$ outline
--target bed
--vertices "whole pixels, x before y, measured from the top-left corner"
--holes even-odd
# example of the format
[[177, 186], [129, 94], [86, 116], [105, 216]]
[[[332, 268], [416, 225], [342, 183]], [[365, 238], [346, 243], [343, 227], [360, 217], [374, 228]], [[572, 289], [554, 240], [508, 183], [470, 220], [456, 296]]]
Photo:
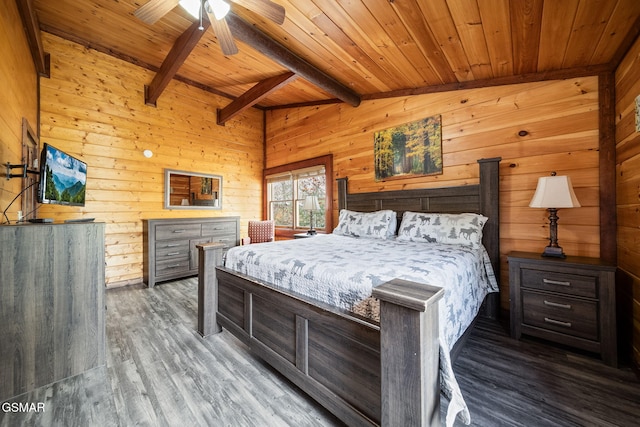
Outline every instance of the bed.
[[[246, 343], [253, 351], [348, 425], [440, 425], [440, 388], [450, 397], [447, 424], [452, 424], [458, 412], [462, 421], [469, 422], [469, 414], [450, 367], [463, 343], [482, 301], [484, 315], [495, 316], [498, 304], [496, 279], [499, 275], [498, 158], [478, 160], [480, 184], [444, 188], [348, 194], [346, 179], [338, 179], [338, 207], [341, 212], [393, 212], [400, 223], [405, 213], [453, 213], [474, 212], [485, 218], [480, 249], [459, 248], [448, 245], [439, 248], [410, 241], [354, 238], [347, 233], [294, 241], [263, 244], [230, 252], [224, 265], [221, 245], [215, 243], [200, 245], [198, 328], [203, 337], [218, 332], [223, 327]], [[435, 283], [421, 280], [420, 266], [425, 262], [418, 255], [445, 263], [462, 264], [458, 259], [470, 258], [471, 269], [489, 265], [495, 276], [489, 287], [474, 297], [479, 300], [472, 304], [474, 313], [449, 337], [448, 328], [440, 328], [452, 316], [448, 301], [451, 291], [436, 284], [454, 281], [454, 276], [434, 274]], [[346, 289], [336, 292], [330, 301], [321, 301], [319, 288], [338, 289], [324, 270], [335, 270], [347, 282], [354, 277], [365, 277], [362, 290]], [[268, 270], [262, 273], [254, 269], [258, 259], [275, 259], [278, 252], [280, 265], [290, 263], [297, 271]], [[321, 280], [306, 291], [282, 284], [314, 275]], [[328, 259], [330, 264], [311, 267], [311, 260], [298, 258], [304, 247], [312, 250], [316, 259]], [[341, 261], [358, 257], [356, 272]], [[390, 253], [386, 262], [373, 260], [373, 253]], [[379, 316], [372, 319], [366, 308], [371, 305]], [[470, 229], [460, 228], [460, 236], [468, 237]], [[336, 254], [330, 254], [330, 247], [342, 247]], [[404, 258], [418, 262], [405, 265]], [[439, 305], [445, 305], [445, 312], [439, 313]], [[367, 298], [368, 291], [375, 298]]]

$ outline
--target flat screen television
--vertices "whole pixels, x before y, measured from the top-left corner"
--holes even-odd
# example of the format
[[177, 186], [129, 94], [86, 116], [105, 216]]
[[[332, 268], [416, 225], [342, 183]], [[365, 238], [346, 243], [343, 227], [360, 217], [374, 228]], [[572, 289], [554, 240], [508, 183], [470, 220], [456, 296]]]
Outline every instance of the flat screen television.
[[77, 206], [84, 206], [86, 189], [87, 167], [85, 163], [70, 155], [54, 147], [47, 143], [45, 143], [42, 150], [40, 166], [40, 182], [38, 198], [38, 203], [59, 204]]

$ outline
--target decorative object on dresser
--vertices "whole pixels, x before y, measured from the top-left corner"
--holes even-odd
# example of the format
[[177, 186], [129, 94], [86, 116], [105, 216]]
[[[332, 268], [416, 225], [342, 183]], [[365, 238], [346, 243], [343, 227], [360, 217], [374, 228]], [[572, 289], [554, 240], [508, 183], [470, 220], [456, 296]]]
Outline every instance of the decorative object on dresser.
[[320, 210], [320, 207], [317, 196], [313, 195], [308, 195], [310, 196], [306, 196], [305, 201], [303, 207], [304, 210], [308, 210], [310, 213], [310, 228], [307, 232], [307, 234], [312, 235], [316, 235], [316, 230], [314, 229], [313, 216], [314, 211]]
[[225, 249], [239, 244], [239, 217], [227, 217], [152, 219], [143, 220], [144, 280], [148, 287], [152, 287], [158, 282], [196, 275], [198, 274], [198, 253], [196, 248], [197, 244], [213, 242], [223, 242]]
[[550, 229], [550, 242], [543, 252], [542, 256], [565, 258], [562, 248], [558, 245], [557, 232], [557, 222], [558, 218], [557, 213], [558, 208], [572, 208], [581, 206], [576, 197], [572, 187], [570, 178], [567, 176], [556, 176], [556, 172], [552, 172], [550, 176], [539, 178], [535, 193], [529, 205], [531, 208], [547, 208], [549, 213]]
[[538, 254], [523, 252], [511, 252], [508, 257], [510, 286], [510, 320], [511, 336], [518, 340], [523, 333], [591, 352], [600, 354], [604, 362], [612, 366], [617, 366], [617, 342], [615, 292], [615, 267], [596, 258], [569, 256], [565, 258], [545, 258]]
[[30, 224], [0, 226], [0, 281], [1, 285], [0, 316], [0, 402], [16, 396], [106, 364], [105, 335], [105, 268], [104, 223], [60, 223], [56, 224]]
[[255, 221], [248, 221], [248, 235], [241, 240], [243, 245], [254, 243], [261, 243], [270, 242], [275, 240], [275, 222], [272, 220], [267, 220]]

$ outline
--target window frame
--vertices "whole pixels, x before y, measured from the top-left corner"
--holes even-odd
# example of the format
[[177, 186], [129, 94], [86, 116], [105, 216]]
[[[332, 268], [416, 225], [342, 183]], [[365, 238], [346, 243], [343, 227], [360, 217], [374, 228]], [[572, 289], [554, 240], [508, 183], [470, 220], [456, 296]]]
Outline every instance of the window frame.
[[[325, 172], [325, 232], [329, 233], [333, 228], [332, 214], [333, 210], [333, 168], [332, 155], [328, 154], [314, 158], [290, 163], [283, 165], [264, 169], [263, 176], [263, 218], [268, 218], [269, 208], [267, 177], [272, 175], [283, 174], [313, 167], [324, 166]], [[277, 238], [293, 238], [295, 234], [307, 231], [309, 228], [295, 228], [295, 218], [293, 227], [287, 227], [277, 226], [275, 232]]]

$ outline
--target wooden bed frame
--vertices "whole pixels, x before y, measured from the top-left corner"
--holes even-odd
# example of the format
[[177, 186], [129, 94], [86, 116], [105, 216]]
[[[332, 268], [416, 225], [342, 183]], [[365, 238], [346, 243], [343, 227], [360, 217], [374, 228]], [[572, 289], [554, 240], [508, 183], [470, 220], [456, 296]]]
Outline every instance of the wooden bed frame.
[[[302, 296], [283, 292], [255, 279], [222, 267], [222, 245], [218, 243], [199, 245], [198, 331], [204, 336], [220, 332], [222, 326], [249, 346], [259, 356], [348, 425], [376, 425], [391, 426], [440, 425], [439, 345], [438, 340], [438, 302], [444, 293], [443, 289], [396, 279], [374, 288], [372, 295], [380, 300], [380, 324], [347, 312], [312, 301]], [[395, 210], [400, 219], [404, 211], [441, 212], [459, 213], [472, 211], [489, 217], [483, 231], [483, 242], [489, 253], [497, 279], [499, 276], [499, 158], [479, 160], [480, 184], [441, 188], [348, 194], [346, 178], [338, 179], [339, 209], [347, 208], [356, 211]], [[497, 294], [490, 294], [483, 307], [485, 315], [496, 316], [499, 299]], [[456, 356], [464, 341], [462, 337], [452, 351], [452, 358]]]

